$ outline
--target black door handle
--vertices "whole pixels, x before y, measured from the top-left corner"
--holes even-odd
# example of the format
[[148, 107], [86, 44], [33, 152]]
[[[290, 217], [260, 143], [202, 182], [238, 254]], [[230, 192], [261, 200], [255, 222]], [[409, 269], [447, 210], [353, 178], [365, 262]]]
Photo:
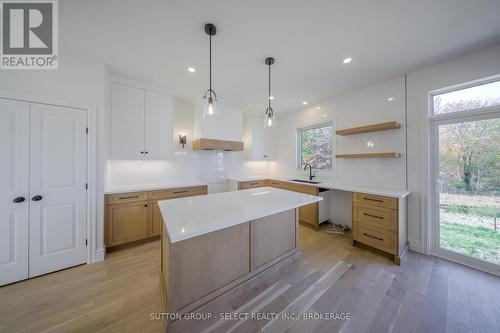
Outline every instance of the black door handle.
[[40, 195], [36, 195], [33, 197], [32, 198], [33, 201], [38, 201], [42, 200], [43, 197]]
[[25, 201], [25, 198], [21, 196], [17, 197], [12, 201], [15, 203], [21, 203]]

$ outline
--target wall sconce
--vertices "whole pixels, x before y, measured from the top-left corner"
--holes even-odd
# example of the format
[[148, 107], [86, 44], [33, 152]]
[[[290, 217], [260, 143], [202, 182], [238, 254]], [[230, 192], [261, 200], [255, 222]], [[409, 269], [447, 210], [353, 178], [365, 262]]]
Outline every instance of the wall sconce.
[[186, 142], [187, 144], [187, 135], [183, 133], [180, 133], [179, 136], [179, 142], [182, 146], [184, 149]]

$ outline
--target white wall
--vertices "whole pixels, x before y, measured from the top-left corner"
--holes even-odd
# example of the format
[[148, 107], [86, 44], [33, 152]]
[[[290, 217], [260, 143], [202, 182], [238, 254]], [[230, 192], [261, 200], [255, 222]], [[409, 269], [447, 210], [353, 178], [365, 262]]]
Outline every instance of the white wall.
[[[277, 150], [277, 157], [278, 167], [272, 170], [277, 174], [291, 176], [306, 175], [303, 171], [296, 171], [296, 137], [298, 128], [333, 121], [334, 130], [387, 121], [397, 121], [402, 124], [400, 129], [349, 136], [335, 136], [334, 143], [334, 153], [398, 152], [402, 154], [402, 158], [392, 159], [334, 159], [334, 174], [319, 174], [319, 178], [325, 178], [332, 179], [338, 182], [393, 189], [405, 189], [405, 169], [405, 109], [404, 76], [377, 84], [356, 92], [322, 103], [320, 111], [313, 106], [301, 111], [278, 117]], [[367, 147], [368, 140], [374, 143], [373, 147]], [[390, 97], [394, 98], [390, 103], [387, 99]]]
[[409, 199], [409, 215], [408, 236], [411, 249], [420, 252], [429, 253], [429, 183], [429, 97], [429, 93], [436, 90], [490, 77], [500, 75], [500, 45], [485, 49], [408, 74], [407, 79], [408, 119], [408, 188], [411, 193]]
[[105, 72], [105, 66], [86, 59], [82, 59], [68, 50], [63, 51], [59, 63], [59, 69], [55, 70], [2, 70], [0, 76], [0, 89], [12, 93], [18, 93], [35, 98], [84, 107], [95, 107], [97, 119], [97, 185], [96, 189], [97, 195], [97, 244], [98, 252], [103, 251], [103, 201], [99, 198], [103, 198], [105, 147], [104, 123], [105, 109], [105, 88], [104, 84]]
[[[382, 82], [359, 91], [327, 101], [320, 105], [320, 110], [316, 109], [316, 105], [294, 113], [281, 116], [277, 120], [277, 162], [271, 166], [271, 172], [273, 176], [306, 177], [305, 171], [296, 171], [296, 141], [297, 129], [326, 122], [333, 122], [334, 130], [388, 121], [398, 121], [401, 125], [400, 129], [349, 136], [335, 136], [334, 143], [334, 153], [400, 152], [402, 156], [396, 159], [334, 159], [334, 172], [330, 174], [318, 174], [318, 179], [334, 181], [340, 183], [356, 184], [375, 187], [401, 190], [406, 188], [405, 83], [404, 77], [399, 77], [388, 81]], [[351, 226], [351, 192], [332, 191], [331, 216], [333, 222]], [[366, 146], [368, 141], [373, 142], [373, 147]], [[387, 101], [391, 96], [393, 101]]]

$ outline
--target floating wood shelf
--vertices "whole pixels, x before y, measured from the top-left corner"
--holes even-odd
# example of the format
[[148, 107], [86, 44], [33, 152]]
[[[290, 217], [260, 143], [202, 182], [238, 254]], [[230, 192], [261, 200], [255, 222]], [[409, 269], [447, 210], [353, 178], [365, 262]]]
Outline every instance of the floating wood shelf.
[[370, 153], [350, 154], [338, 154], [337, 153], [336, 158], [398, 158], [402, 155], [400, 153], [392, 152], [387, 152], [385, 153]]
[[400, 128], [401, 126], [398, 122], [394, 121], [390, 121], [390, 122], [379, 123], [375, 124], [362, 126], [339, 130], [337, 130], [335, 134], [344, 136], [357, 134], [373, 132], [387, 130]]

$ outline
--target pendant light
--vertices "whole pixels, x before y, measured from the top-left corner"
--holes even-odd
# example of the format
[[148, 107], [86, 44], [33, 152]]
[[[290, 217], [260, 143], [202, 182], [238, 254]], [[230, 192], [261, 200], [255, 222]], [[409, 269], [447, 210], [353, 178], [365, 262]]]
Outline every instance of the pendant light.
[[206, 23], [204, 29], [204, 30], [209, 36], [209, 89], [205, 91], [204, 98], [206, 101], [203, 111], [203, 117], [213, 117], [217, 116], [217, 110], [216, 106], [217, 98], [215, 91], [212, 88], [212, 41], [211, 43], [212, 38], [216, 33], [216, 26], [210, 23]]
[[271, 66], [274, 62], [274, 58], [270, 57], [269, 57], [265, 59], [265, 64], [268, 65], [268, 106], [265, 112], [265, 122], [264, 126], [266, 127], [270, 127], [275, 126], [276, 119], [275, 118], [274, 112], [271, 106]]

